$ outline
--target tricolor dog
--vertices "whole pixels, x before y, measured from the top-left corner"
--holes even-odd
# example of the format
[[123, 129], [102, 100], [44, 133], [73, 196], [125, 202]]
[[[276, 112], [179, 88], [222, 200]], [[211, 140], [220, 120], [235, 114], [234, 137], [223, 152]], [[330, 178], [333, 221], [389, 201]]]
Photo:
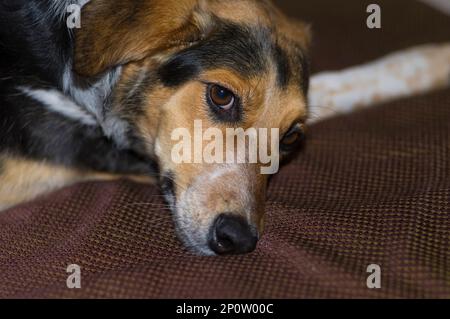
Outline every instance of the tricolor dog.
[[[4, 209], [78, 181], [116, 178], [125, 176], [140, 177], [155, 176], [172, 209], [178, 234], [185, 244], [195, 252], [206, 255], [247, 253], [254, 249], [263, 231], [266, 189], [269, 175], [260, 174], [261, 163], [175, 163], [171, 155], [175, 142], [171, 137], [174, 130], [184, 127], [193, 132], [195, 122], [200, 120], [204, 129], [215, 128], [224, 132], [228, 128], [279, 129], [280, 157], [284, 158], [296, 150], [303, 138], [307, 109], [309, 31], [304, 24], [287, 18], [267, 0], [131, 0], [127, 1], [101, 0], [82, 1], [78, 0], [8, 0], [0, 2], [0, 207]], [[72, 29], [67, 26], [67, 7], [72, 4], [82, 5], [80, 27]]]

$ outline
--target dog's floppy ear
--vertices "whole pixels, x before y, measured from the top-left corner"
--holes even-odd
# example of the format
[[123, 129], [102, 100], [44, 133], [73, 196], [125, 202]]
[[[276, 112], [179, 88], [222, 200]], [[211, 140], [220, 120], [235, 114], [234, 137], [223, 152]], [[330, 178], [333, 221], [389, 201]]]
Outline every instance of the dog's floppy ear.
[[308, 51], [310, 50], [312, 36], [311, 27], [310, 25], [298, 20], [290, 19], [287, 22], [286, 27], [287, 31], [286, 32], [287, 37], [298, 44], [303, 50]]
[[305, 51], [309, 51], [311, 44], [312, 33], [310, 25], [301, 21], [291, 18], [285, 15], [281, 10], [276, 7], [272, 5], [270, 10], [273, 18], [276, 22], [281, 34], [283, 34], [285, 38], [294, 43], [298, 46]]
[[100, 0], [92, 0], [83, 8], [81, 16], [81, 28], [76, 31], [74, 59], [74, 71], [81, 75], [90, 77], [98, 75], [114, 66], [125, 64], [132, 61], [136, 61], [165, 50], [191, 42], [195, 42], [201, 35], [200, 28], [195, 18], [197, 9], [199, 9], [198, 0], [132, 0], [122, 1]]

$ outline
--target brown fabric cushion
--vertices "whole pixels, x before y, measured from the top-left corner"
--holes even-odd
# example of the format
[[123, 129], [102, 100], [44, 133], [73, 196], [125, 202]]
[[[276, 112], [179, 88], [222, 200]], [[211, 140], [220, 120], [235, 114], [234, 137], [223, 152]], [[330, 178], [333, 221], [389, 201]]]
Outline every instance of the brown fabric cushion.
[[[450, 90], [399, 101], [317, 124], [311, 128], [308, 146], [300, 156], [286, 167], [273, 179], [269, 190], [267, 228], [256, 252], [243, 256], [221, 257], [198, 257], [187, 252], [176, 238], [170, 213], [156, 188], [123, 181], [108, 183], [89, 183], [73, 186], [36, 201], [0, 214], [0, 297], [61, 297], [252, 298], [404, 297], [411, 298], [434, 297], [450, 297], [449, 251], [450, 199]], [[316, 0], [313, 4], [306, 1], [279, 2], [286, 8], [313, 21], [316, 29], [316, 70], [341, 67], [363, 61], [402, 47], [425, 42], [449, 40], [450, 19], [420, 4], [409, 1], [381, 1], [384, 17], [382, 31], [367, 31], [363, 26], [355, 29], [354, 25], [365, 21], [365, 6], [358, 0], [338, 4], [334, 1]], [[380, 264], [382, 271], [382, 289], [369, 290], [366, 286], [366, 266], [373, 263]], [[82, 290], [66, 289], [66, 268], [70, 263], [82, 266]]]

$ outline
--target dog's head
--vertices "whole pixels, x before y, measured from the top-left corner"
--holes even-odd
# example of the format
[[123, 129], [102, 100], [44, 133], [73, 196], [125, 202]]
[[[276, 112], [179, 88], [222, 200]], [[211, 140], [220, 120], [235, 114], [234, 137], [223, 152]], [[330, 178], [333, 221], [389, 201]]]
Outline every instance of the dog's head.
[[[261, 173], [263, 164], [260, 160], [214, 162], [197, 159], [199, 150], [225, 159], [228, 153], [238, 153], [238, 143], [227, 148], [226, 139], [236, 140], [237, 136], [231, 136], [227, 128], [256, 129], [257, 134], [267, 128], [267, 140], [261, 138], [256, 151], [263, 146], [280, 148], [280, 158], [295, 150], [302, 137], [306, 115], [306, 93], [308, 86], [307, 48], [309, 41], [308, 29], [301, 23], [289, 20], [268, 1], [248, 0], [141, 0], [125, 1], [93, 0], [84, 8], [81, 18], [82, 28], [77, 32], [74, 68], [81, 75], [95, 77], [114, 67], [121, 66], [121, 75], [112, 95], [111, 110], [130, 123], [133, 136], [143, 142], [146, 153], [156, 158], [160, 166], [162, 188], [174, 212], [177, 229], [183, 241], [197, 252], [205, 254], [245, 253], [253, 250], [264, 226], [264, 206], [268, 176]], [[180, 144], [180, 132], [190, 133], [193, 141], [184, 141], [193, 151], [178, 153]], [[218, 133], [224, 133], [225, 141], [212, 150], [210, 143]], [[210, 128], [215, 128], [214, 134], [196, 136], [200, 124], [200, 133]], [[174, 159], [174, 154], [183, 154], [187, 160], [180, 162]], [[249, 141], [244, 148], [248, 151], [252, 145]], [[251, 158], [250, 152], [242, 157]]]

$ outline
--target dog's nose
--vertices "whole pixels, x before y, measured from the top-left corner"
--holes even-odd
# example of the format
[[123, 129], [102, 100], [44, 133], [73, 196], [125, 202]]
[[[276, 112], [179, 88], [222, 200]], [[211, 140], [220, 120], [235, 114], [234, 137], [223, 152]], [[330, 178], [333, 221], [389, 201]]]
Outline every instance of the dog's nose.
[[212, 226], [209, 244], [210, 248], [216, 253], [221, 255], [228, 254], [242, 254], [252, 252], [256, 247], [258, 238], [256, 229], [250, 225], [244, 218], [230, 214], [221, 214], [216, 219]]

